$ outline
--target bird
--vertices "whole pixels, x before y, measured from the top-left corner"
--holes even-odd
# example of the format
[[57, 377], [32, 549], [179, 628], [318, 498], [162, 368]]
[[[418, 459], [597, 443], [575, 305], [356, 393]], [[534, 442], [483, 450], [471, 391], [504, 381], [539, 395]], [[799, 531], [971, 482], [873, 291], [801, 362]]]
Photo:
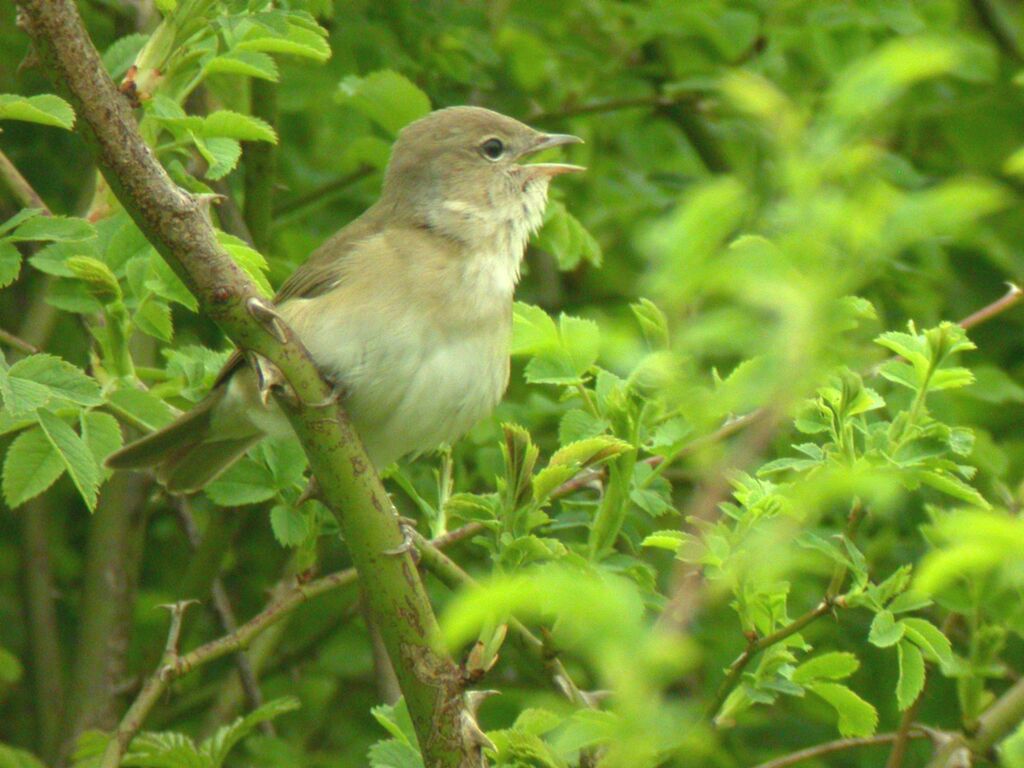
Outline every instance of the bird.
[[[322, 244], [278, 289], [273, 310], [298, 336], [322, 374], [338, 392], [372, 463], [380, 471], [404, 456], [420, 454], [456, 440], [494, 409], [507, 389], [514, 295], [528, 239], [543, 223], [550, 182], [559, 175], [586, 170], [574, 164], [525, 161], [543, 150], [583, 142], [574, 135], [541, 132], [515, 119], [478, 106], [454, 106], [433, 111], [404, 127], [395, 140], [377, 201]], [[223, 367], [208, 395], [172, 423], [114, 452], [105, 462], [111, 469], [151, 469], [169, 493], [188, 494], [201, 490], [265, 437], [283, 438], [292, 434], [287, 418], [267, 395], [259, 372], [237, 350]]]

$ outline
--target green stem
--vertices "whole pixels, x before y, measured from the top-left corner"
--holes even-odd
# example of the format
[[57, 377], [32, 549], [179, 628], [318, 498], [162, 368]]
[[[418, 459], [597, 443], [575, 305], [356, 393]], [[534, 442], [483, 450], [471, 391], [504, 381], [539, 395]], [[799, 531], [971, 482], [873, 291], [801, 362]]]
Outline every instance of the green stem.
[[[276, 146], [268, 142], [243, 142], [244, 188], [244, 218], [255, 248], [266, 253], [269, 247], [273, 215], [274, 187], [276, 179]], [[250, 110], [253, 115], [264, 120], [276, 129], [277, 119], [277, 84], [254, 78], [250, 86]]]
[[[153, 245], [197, 298], [204, 313], [218, 324], [240, 348], [263, 356], [280, 370], [296, 399], [276, 397], [303, 445], [325, 501], [336, 517], [367, 595], [370, 612], [379, 627], [395, 667], [426, 764], [432, 768], [467, 768], [481, 763], [481, 745], [466, 736], [461, 674], [449, 657], [440, 650], [439, 629], [427, 595], [410, 555], [399, 550], [404, 539], [396, 512], [331, 386], [325, 382], [304, 347], [287, 328], [267, 325], [252, 313], [253, 302], [264, 301], [257, 288], [219, 243], [200, 202], [173, 183], [142, 138], [129, 106], [110, 80], [71, 0], [19, 0], [21, 19], [48, 74], [76, 110], [77, 125], [116, 197]], [[106, 768], [118, 766], [134, 732], [129, 726], [111, 741], [101, 763]]]

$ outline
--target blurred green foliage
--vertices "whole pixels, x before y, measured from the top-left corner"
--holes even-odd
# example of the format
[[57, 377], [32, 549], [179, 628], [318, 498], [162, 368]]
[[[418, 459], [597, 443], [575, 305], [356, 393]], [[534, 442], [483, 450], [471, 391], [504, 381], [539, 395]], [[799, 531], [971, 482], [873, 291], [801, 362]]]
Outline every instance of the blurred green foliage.
[[[137, 102], [141, 129], [176, 182], [193, 193], [228, 197], [210, 208], [225, 247], [268, 294], [324, 239], [374, 200], [396, 131], [433, 107], [473, 102], [587, 140], [572, 155], [589, 173], [559, 182], [517, 296], [512, 388], [498, 412], [456, 446], [388, 470], [396, 503], [434, 537], [471, 522], [481, 531], [449, 554], [482, 585], [453, 590], [428, 582], [452, 651], [501, 693], [478, 712], [496, 766], [748, 766], [835, 738], [895, 731], [903, 718], [969, 735], [1024, 668], [1024, 530], [1021, 515], [1024, 318], [1013, 294], [965, 331], [954, 322], [999, 299], [1024, 270], [1020, 189], [1024, 168], [1024, 15], [1008, 0], [723, 0], [535, 3], [158, 0], [153, 4], [90, 0], [79, 5], [107, 68]], [[95, 619], [98, 598], [82, 586], [98, 566], [104, 505], [127, 503], [101, 462], [132, 431], [154, 429], [205, 394], [225, 356], [221, 335], [97, 178], [68, 108], [32, 64], [9, 3], [0, 9], [0, 147], [58, 216], [45, 217], [0, 192], [0, 327], [42, 348], [38, 355], [5, 345], [0, 370], [3, 511], [0, 515], [0, 735], [0, 765], [66, 761], [82, 728], [111, 729], [159, 654], [167, 626], [154, 606], [175, 600], [195, 561], [168, 499], [143, 488], [132, 512], [146, 522], [124, 570], [128, 588], [98, 599], [128, 600], [120, 626], [104, 711], [83, 709], [81, 629]], [[127, 765], [422, 765], [404, 705], [381, 706], [356, 590], [338, 590], [305, 605], [255, 643], [250, 655], [266, 698], [292, 696], [228, 726], [245, 706], [229, 660], [185, 674], [147, 722]], [[258, 613], [278, 580], [348, 564], [332, 518], [304, 496], [305, 456], [288, 441], [263, 444], [189, 504], [205, 531], [241, 527], [216, 565], [240, 620]], [[29, 518], [42, 519], [55, 609], [56, 664], [42, 652], [30, 573], [41, 568]], [[1010, 721], [992, 758], [1005, 768], [1024, 766], [1024, 736]], [[194, 609], [181, 642], [188, 649], [223, 633], [214, 614]], [[884, 746], [820, 757], [818, 766], [881, 766]], [[105, 738], [94, 730], [80, 740], [77, 762], [90, 765]], [[66, 699], [40, 697], [41, 665], [54, 672]], [[902, 766], [927, 765], [930, 741], [914, 741]], [[253, 150], [274, 147], [274, 175], [260, 177]], [[45, 709], [57, 711], [62, 733], [47, 737]], [[522, 624], [542, 639], [538, 661]], [[246, 223], [269, 244], [252, 248]]]

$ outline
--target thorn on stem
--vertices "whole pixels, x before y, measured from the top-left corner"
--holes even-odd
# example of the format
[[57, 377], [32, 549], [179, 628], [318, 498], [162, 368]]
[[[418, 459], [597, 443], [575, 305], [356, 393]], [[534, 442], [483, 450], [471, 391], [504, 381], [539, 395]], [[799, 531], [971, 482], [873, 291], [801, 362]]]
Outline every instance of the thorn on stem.
[[270, 302], [262, 298], [253, 296], [246, 301], [247, 312], [260, 322], [266, 331], [282, 344], [287, 342], [287, 337], [284, 325], [279, 314]]

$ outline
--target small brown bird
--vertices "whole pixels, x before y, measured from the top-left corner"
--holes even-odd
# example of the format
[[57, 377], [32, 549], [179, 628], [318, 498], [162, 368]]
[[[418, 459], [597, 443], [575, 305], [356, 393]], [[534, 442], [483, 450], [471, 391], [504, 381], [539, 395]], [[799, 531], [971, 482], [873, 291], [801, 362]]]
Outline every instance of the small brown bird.
[[[573, 135], [541, 133], [511, 118], [477, 107], [454, 107], [436, 111], [404, 128], [396, 141], [378, 202], [329, 239], [284, 283], [275, 299], [278, 313], [299, 336], [326, 377], [335, 384], [372, 461], [380, 469], [407, 454], [425, 451], [460, 437], [498, 404], [508, 383], [512, 301], [527, 240], [542, 222], [550, 180], [559, 174], [584, 170], [578, 166], [554, 163], [521, 164], [525, 157], [549, 148], [582, 141]], [[235, 353], [207, 397], [168, 426], [129, 445], [107, 459], [112, 468], [152, 468], [170, 492], [190, 493], [210, 482], [265, 436], [291, 435], [287, 419], [260, 395], [256, 374]]]

